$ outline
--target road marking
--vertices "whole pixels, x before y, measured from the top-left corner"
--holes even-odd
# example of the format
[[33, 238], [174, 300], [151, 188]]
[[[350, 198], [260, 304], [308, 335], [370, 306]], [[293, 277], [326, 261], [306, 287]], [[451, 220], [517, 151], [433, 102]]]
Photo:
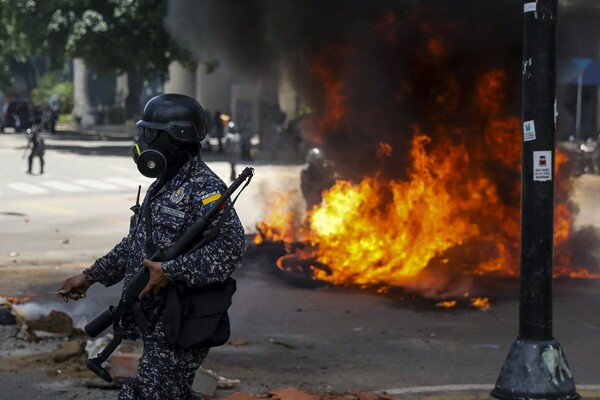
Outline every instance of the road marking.
[[82, 187], [74, 185], [69, 183], [58, 181], [45, 181], [41, 183], [41, 184], [48, 187], [64, 191], [71, 192], [81, 191], [85, 190]]
[[[54, 180], [43, 181], [38, 184], [48, 188], [68, 192], [81, 192], [89, 188], [100, 190], [116, 190], [124, 186], [128, 188], [136, 188], [141, 185], [147, 187], [151, 183], [138, 181], [131, 179], [116, 177], [103, 179], [108, 182], [98, 180], [86, 179], [75, 179], [71, 183]], [[9, 188], [30, 194], [47, 194], [51, 192], [47, 189], [40, 186], [27, 183], [16, 182], [5, 185]]]
[[104, 180], [111, 183], [118, 185], [129, 187], [137, 188], [138, 186], [143, 185], [141, 182], [132, 180], [130, 179], [117, 177], [113, 177], [111, 178], [105, 178]]
[[85, 186], [101, 190], [110, 190], [117, 189], [117, 186], [113, 184], [95, 180], [87, 179], [77, 179], [73, 181], [73, 182], [79, 185]]
[[591, 384], [589, 385], [576, 385], [576, 389], [579, 390], [587, 390], [591, 391], [600, 390], [600, 385], [595, 385]]
[[16, 190], [25, 192], [31, 194], [39, 194], [48, 193], [50, 192], [46, 189], [33, 185], [26, 183], [10, 183], [6, 185], [8, 187]]
[[490, 391], [494, 388], [494, 384], [464, 384], [462, 385], [448, 385], [428, 386], [416, 387], [402, 388], [390, 389], [379, 391], [382, 393], [393, 395], [406, 394], [429, 393], [441, 392], [456, 391], [483, 390]]

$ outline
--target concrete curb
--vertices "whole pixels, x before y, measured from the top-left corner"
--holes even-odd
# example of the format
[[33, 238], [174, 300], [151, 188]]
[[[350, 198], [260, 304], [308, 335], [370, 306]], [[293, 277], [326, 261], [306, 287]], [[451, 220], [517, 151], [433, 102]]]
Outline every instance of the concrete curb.
[[[490, 393], [495, 386], [492, 384], [465, 384], [463, 385], [443, 385], [414, 387], [396, 388], [383, 390], [378, 392], [382, 394], [397, 397], [403, 400], [489, 400]], [[600, 400], [600, 385], [586, 385], [582, 384], [576, 386], [577, 393], [584, 399], [589, 400]]]

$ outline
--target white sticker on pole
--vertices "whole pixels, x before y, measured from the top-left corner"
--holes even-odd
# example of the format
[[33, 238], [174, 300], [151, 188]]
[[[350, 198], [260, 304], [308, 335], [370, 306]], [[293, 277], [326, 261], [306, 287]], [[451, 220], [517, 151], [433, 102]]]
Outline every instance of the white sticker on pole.
[[524, 4], [524, 11], [525, 13], [530, 12], [535, 12], [536, 10], [536, 2], [530, 2]]
[[552, 151], [533, 151], [533, 181], [548, 181], [552, 180]]
[[530, 121], [526, 121], [523, 123], [523, 127], [524, 141], [531, 141], [536, 139], [535, 124], [536, 123], [532, 120], [528, 120]]

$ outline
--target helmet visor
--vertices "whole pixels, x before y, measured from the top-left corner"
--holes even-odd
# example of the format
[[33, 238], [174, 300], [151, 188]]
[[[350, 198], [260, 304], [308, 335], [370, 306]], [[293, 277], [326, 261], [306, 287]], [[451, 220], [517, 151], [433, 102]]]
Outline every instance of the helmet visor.
[[187, 121], [174, 121], [167, 123], [157, 123], [140, 120], [136, 124], [137, 127], [142, 128], [140, 134], [144, 134], [144, 139], [150, 144], [158, 135], [158, 131], [167, 131], [174, 140], [185, 143], [199, 143], [199, 135], [194, 125]]
[[142, 136], [145, 142], [145, 143], [150, 144], [154, 142], [155, 141], [162, 130], [155, 129], [151, 128], [141, 127], [139, 129], [140, 136]]

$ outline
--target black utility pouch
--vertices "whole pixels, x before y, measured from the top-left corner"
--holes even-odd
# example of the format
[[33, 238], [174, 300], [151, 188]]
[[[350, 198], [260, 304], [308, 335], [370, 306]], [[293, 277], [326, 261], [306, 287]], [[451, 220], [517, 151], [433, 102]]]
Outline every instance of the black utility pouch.
[[227, 312], [232, 303], [232, 297], [236, 290], [236, 280], [230, 277], [224, 282], [200, 288], [193, 288], [180, 283], [168, 287], [163, 314], [164, 333], [170, 343], [186, 348], [199, 347], [216, 347], [225, 344], [230, 336], [230, 326], [229, 317]]

